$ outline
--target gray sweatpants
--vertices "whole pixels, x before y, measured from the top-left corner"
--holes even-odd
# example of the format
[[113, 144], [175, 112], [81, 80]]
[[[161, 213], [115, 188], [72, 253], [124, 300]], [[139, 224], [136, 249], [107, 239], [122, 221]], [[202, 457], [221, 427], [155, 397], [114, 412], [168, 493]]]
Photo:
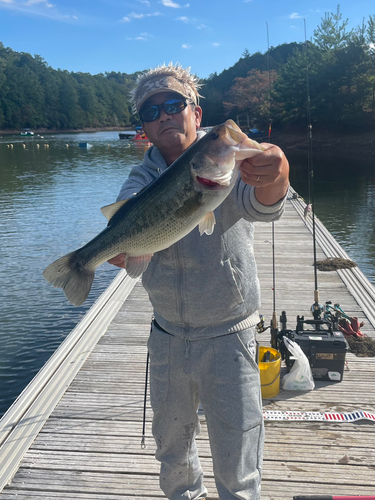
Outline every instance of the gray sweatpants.
[[216, 486], [221, 500], [260, 500], [260, 488], [264, 433], [259, 373], [255, 358], [255, 328], [223, 336], [196, 341], [186, 341], [161, 331], [153, 325], [148, 344], [150, 356], [150, 384], [151, 404], [154, 412], [153, 433], [157, 446], [156, 457], [161, 463], [160, 486], [169, 500], [186, 499], [202, 499], [208, 495], [203, 483], [203, 473], [199, 460], [195, 438], [200, 430], [197, 412], [200, 401], [206, 418], [211, 448]]

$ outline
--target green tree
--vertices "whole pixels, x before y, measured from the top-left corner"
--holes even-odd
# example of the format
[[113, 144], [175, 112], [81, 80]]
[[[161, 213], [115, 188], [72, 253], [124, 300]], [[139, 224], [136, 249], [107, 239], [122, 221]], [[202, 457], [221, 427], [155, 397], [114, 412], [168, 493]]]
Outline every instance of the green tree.
[[60, 76], [59, 97], [59, 109], [60, 121], [62, 128], [78, 128], [78, 94], [75, 85], [71, 76], [68, 71], [63, 71]]
[[[364, 41], [359, 30], [346, 33], [345, 28], [348, 21], [341, 22], [341, 15], [338, 8], [337, 15], [327, 15], [315, 33], [314, 43], [306, 42], [304, 52], [296, 52], [280, 70], [278, 79], [274, 87], [273, 97], [275, 105], [273, 111], [278, 120], [285, 124], [306, 124], [307, 97], [307, 73], [309, 77], [310, 86], [311, 118], [315, 124], [341, 126], [352, 124], [365, 124], [368, 118], [366, 113], [373, 99], [374, 87], [373, 74], [368, 46]], [[365, 32], [365, 25], [361, 32]]]
[[370, 99], [371, 103], [371, 111], [374, 118], [375, 112], [375, 16], [370, 16], [369, 19], [365, 35], [365, 42], [367, 46], [368, 51], [371, 62], [371, 74], [370, 78], [372, 86], [372, 94]]
[[339, 49], [345, 47], [352, 38], [355, 30], [346, 31], [349, 20], [347, 19], [343, 21], [340, 11], [340, 5], [338, 5], [336, 14], [330, 13], [326, 13], [324, 18], [321, 19], [321, 24], [314, 32], [314, 42], [321, 50]]

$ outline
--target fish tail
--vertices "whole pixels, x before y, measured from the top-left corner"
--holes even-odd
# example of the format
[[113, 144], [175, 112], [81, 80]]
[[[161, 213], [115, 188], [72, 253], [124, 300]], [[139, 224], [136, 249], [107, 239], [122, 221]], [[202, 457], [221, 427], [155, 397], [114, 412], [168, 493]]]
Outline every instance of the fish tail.
[[51, 283], [55, 287], [62, 288], [67, 298], [73, 305], [78, 306], [84, 303], [90, 291], [95, 275], [95, 270], [92, 270], [80, 262], [79, 256], [77, 250], [62, 257], [51, 264], [44, 270], [43, 275], [47, 282]]

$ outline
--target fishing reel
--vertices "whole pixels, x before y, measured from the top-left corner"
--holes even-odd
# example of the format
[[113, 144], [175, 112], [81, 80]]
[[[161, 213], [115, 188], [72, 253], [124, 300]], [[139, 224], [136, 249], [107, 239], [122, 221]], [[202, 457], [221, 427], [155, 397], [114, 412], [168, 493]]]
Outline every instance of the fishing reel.
[[[320, 334], [332, 336], [336, 325], [334, 322], [329, 320], [328, 317], [321, 318], [305, 319], [305, 316], [297, 316], [296, 326], [294, 330], [287, 328], [287, 316], [285, 311], [282, 311], [280, 318], [280, 322], [281, 328], [271, 328], [271, 346], [279, 351], [283, 360], [289, 360], [289, 352], [285, 345], [283, 338], [286, 337], [293, 341], [301, 335], [308, 333], [310, 335], [318, 335]], [[306, 326], [313, 328], [310, 330], [306, 330]]]
[[256, 329], [257, 333], [263, 333], [268, 329], [271, 327], [265, 327], [264, 315], [260, 315], [260, 320], [256, 325]]

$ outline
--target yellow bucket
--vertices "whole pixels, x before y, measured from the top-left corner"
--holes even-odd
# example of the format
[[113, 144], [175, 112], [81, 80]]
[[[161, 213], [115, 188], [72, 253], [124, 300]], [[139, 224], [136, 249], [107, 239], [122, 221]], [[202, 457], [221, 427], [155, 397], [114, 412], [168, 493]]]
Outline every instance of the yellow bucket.
[[[261, 387], [261, 393], [263, 399], [270, 398], [275, 396], [279, 393], [280, 387], [281, 354], [277, 350], [270, 347], [259, 346], [259, 363]], [[270, 357], [269, 361], [265, 362], [261, 361], [268, 350], [270, 353]]]

